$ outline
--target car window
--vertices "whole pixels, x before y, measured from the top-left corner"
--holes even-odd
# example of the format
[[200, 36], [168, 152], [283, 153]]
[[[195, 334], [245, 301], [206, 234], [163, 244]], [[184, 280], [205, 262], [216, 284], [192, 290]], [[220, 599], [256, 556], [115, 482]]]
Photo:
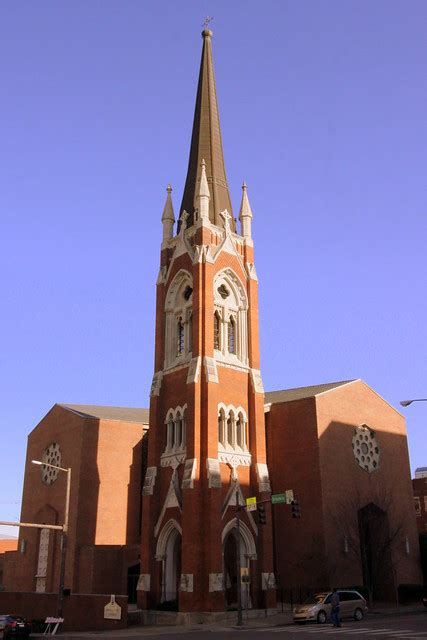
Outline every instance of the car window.
[[330, 604], [331, 600], [331, 595], [330, 593], [324, 601], [324, 604]]
[[361, 600], [362, 598], [362, 596], [357, 592], [351, 592], [352, 598], [352, 600]]
[[325, 594], [316, 594], [309, 597], [305, 600], [303, 604], [317, 604], [323, 602], [323, 601]]
[[341, 602], [345, 602], [348, 601], [353, 600], [352, 594], [349, 592], [338, 592], [339, 594], [339, 598]]

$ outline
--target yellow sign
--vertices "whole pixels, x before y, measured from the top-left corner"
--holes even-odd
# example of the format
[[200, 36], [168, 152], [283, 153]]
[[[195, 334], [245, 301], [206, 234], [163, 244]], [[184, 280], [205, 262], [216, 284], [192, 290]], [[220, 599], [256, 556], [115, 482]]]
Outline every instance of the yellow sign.
[[249, 511], [256, 511], [257, 507], [257, 498], [255, 497], [250, 497], [246, 499], [246, 510]]

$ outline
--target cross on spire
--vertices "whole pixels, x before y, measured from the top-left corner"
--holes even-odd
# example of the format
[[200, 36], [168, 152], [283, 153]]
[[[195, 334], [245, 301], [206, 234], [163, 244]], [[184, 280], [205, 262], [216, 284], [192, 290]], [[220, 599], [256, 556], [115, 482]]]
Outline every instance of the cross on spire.
[[203, 25], [204, 29], [208, 29], [209, 27], [210, 22], [214, 19], [213, 18], [212, 16], [206, 16], [204, 20], [204, 21]]
[[227, 233], [230, 229], [230, 220], [232, 220], [232, 216], [228, 211], [226, 208], [225, 210], [220, 213], [221, 217], [224, 219], [224, 223], [226, 231]]

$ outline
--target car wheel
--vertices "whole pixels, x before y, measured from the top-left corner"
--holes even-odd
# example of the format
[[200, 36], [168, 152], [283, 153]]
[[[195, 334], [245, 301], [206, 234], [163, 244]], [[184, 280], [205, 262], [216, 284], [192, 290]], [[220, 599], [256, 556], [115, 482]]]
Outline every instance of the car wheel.
[[327, 620], [327, 616], [326, 612], [322, 610], [322, 611], [319, 612], [317, 618], [317, 622], [320, 624], [325, 624]]
[[354, 619], [357, 621], [361, 621], [363, 618], [363, 612], [360, 608], [356, 608], [354, 612]]

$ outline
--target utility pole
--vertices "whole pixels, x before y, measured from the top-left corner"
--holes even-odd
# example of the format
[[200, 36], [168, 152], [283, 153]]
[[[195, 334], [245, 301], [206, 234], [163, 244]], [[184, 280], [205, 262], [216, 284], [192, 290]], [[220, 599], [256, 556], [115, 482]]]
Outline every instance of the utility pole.
[[240, 528], [240, 515], [239, 492], [236, 487], [236, 526], [237, 532], [236, 549], [237, 563], [236, 561], [237, 569], [237, 606], [238, 610], [237, 621], [237, 626], [242, 626], [243, 624], [242, 610], [241, 575], [241, 551]]

